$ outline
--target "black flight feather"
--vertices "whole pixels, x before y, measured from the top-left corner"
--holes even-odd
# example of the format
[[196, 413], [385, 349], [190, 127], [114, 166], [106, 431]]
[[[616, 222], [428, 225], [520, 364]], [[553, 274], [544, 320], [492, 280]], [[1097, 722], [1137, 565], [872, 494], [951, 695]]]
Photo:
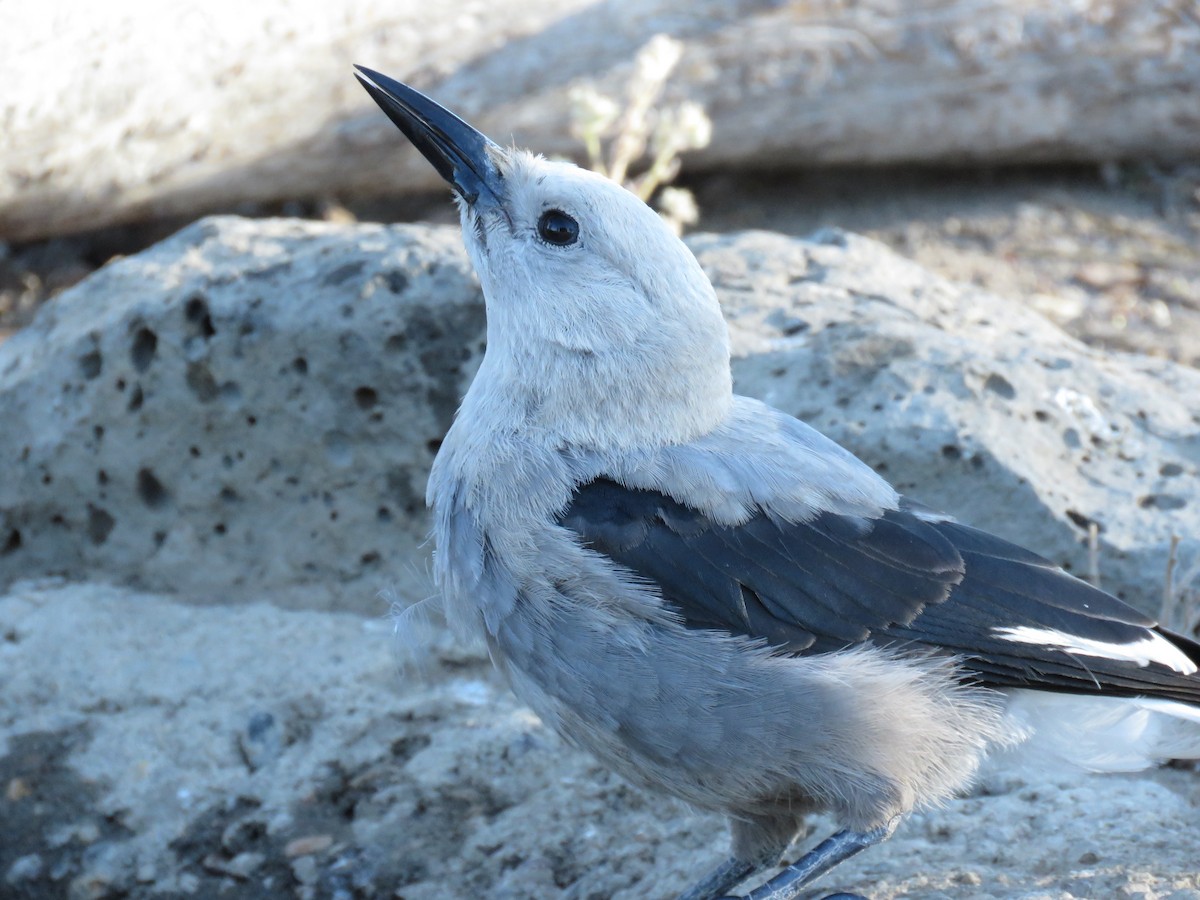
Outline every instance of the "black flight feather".
[[874, 519], [823, 512], [804, 522], [789, 522], [762, 512], [737, 527], [714, 524], [701, 513], [658, 491], [634, 490], [602, 477], [579, 487], [559, 521], [589, 547], [659, 586], [664, 598], [689, 627], [720, 630], [761, 640], [787, 654], [827, 652], [860, 643], [948, 651], [961, 657], [967, 678], [989, 686], [1156, 696], [1200, 703], [1200, 677], [1179, 672], [1166, 665], [1093, 655], [1005, 638], [1003, 628], [1053, 629], [1086, 641], [1112, 645], [1134, 644], [1158, 634], [1175, 645], [1183, 656], [1200, 663], [1200, 644], [1156, 628], [1153, 620], [1114, 597], [1074, 577], [1037, 554], [979, 530], [934, 515], [910, 500]]

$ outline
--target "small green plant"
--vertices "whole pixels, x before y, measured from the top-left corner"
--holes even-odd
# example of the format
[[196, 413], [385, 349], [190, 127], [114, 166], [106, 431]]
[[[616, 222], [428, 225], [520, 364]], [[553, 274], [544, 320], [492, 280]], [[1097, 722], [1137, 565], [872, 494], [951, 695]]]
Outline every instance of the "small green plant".
[[[570, 92], [572, 134], [584, 144], [589, 168], [626, 186], [647, 203], [653, 198], [660, 213], [678, 232], [698, 221], [698, 209], [690, 190], [667, 186], [679, 172], [680, 154], [709, 145], [713, 125], [700, 104], [689, 101], [665, 108], [656, 107], [667, 81], [682, 56], [683, 44], [663, 34], [653, 37], [637, 55], [622, 104], [588, 84], [576, 86]], [[636, 176], [629, 176], [630, 168], [648, 155], [649, 165]]]

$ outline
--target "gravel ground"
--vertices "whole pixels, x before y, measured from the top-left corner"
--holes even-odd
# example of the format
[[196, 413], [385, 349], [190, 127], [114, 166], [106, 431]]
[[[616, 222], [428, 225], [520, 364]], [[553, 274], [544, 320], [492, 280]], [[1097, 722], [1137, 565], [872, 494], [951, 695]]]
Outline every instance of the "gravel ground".
[[[420, 669], [399, 669], [387, 619], [281, 609], [265, 604], [203, 608], [107, 585], [22, 583], [0, 598], [0, 668], [11, 674], [0, 696], [0, 898], [227, 898], [231, 900], [527, 900], [648, 900], [673, 896], [725, 853], [726, 838], [722, 821], [628, 786], [582, 752], [566, 746], [499, 685], [490, 665], [438, 636], [423, 642]], [[1194, 772], [1166, 769], [1133, 775], [1096, 777], [1017, 770], [990, 776], [971, 795], [909, 818], [891, 840], [840, 867], [805, 896], [815, 900], [835, 890], [857, 890], [876, 900], [1200, 900], [1194, 827], [1200, 802], [1200, 782]], [[821, 816], [806, 844], [828, 835], [834, 825]]]

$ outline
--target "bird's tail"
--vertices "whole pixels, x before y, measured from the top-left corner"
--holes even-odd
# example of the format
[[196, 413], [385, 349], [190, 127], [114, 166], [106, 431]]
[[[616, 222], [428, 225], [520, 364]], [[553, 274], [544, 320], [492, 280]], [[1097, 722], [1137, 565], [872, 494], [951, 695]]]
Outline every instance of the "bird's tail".
[[[1173, 759], [1200, 759], [1200, 707], [1179, 701], [1145, 697], [1094, 696], [1027, 690], [1013, 690], [1006, 713], [1018, 739], [1013, 746], [994, 754], [1005, 762], [1024, 762], [1038, 765], [1077, 768], [1098, 772], [1123, 772], [1136, 771]], [[1017, 760], [1006, 759], [1011, 753]]]

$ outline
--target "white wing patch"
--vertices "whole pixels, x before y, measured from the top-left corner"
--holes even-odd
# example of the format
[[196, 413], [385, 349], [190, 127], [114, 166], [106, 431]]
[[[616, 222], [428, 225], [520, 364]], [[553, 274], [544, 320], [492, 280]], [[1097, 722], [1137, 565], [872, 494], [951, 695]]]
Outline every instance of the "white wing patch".
[[1066, 652], [1085, 656], [1132, 662], [1143, 668], [1153, 662], [1185, 675], [1195, 674], [1198, 670], [1197, 665], [1177, 647], [1157, 633], [1149, 632], [1141, 639], [1127, 643], [1115, 643], [1091, 639], [1050, 628], [1039, 628], [1027, 626], [993, 628], [993, 633], [1005, 640], [1039, 646], [1059, 648]]

